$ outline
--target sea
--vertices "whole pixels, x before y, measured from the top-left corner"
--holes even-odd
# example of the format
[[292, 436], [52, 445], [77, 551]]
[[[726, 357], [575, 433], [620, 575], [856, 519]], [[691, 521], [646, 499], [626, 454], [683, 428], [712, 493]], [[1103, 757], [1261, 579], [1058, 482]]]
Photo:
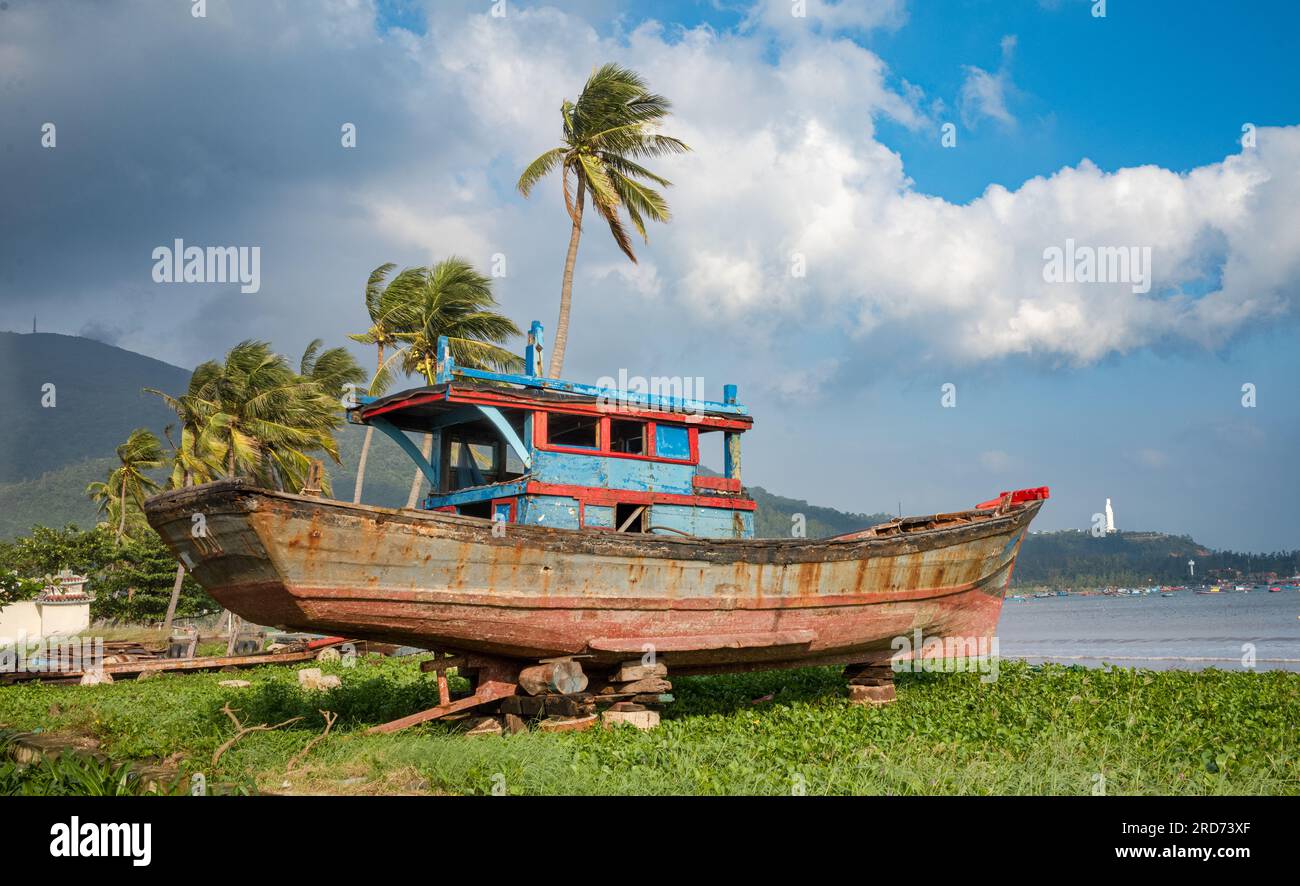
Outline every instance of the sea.
[[1002, 658], [1022, 658], [1035, 663], [1048, 661], [1093, 667], [1106, 663], [1126, 667], [1197, 670], [1208, 668], [1300, 671], [1300, 592], [1291, 589], [1272, 594], [1263, 589], [1247, 592], [1226, 591], [1216, 594], [1197, 594], [1191, 591], [1175, 591], [1170, 598], [1154, 593], [1138, 596], [1073, 595], [1004, 600], [998, 631], [999, 653]]

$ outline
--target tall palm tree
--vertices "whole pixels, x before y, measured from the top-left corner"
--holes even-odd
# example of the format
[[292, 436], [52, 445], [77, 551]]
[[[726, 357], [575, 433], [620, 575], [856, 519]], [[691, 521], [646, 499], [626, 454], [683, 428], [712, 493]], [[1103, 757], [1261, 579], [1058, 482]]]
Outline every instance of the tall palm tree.
[[[368, 279], [365, 294], [365, 303], [371, 324], [365, 333], [348, 335], [351, 340], [364, 344], [374, 344], [377, 350], [376, 374], [367, 393], [371, 396], [381, 396], [387, 388], [387, 378], [382, 378], [386, 347], [396, 347], [395, 329], [390, 325], [390, 320], [383, 307], [384, 289], [383, 284], [389, 273], [397, 266], [393, 263], [385, 263], [372, 271]], [[370, 448], [373, 440], [374, 427], [368, 425], [365, 432], [363, 444], [358, 463], [353, 502], [360, 504]]]
[[[559, 165], [566, 209], [571, 221], [571, 233], [563, 274], [560, 307], [548, 372], [551, 377], [558, 377], [562, 371], [568, 334], [574, 268], [581, 234], [585, 200], [590, 193], [594, 210], [606, 221], [619, 248], [635, 264], [633, 245], [618, 211], [623, 208], [635, 229], [647, 243], [645, 218], [662, 223], [670, 220], [670, 210], [662, 194], [645, 182], [667, 188], [672, 183], [639, 165], [636, 161], [691, 150], [682, 140], [659, 134], [656, 127], [670, 114], [671, 102], [662, 96], [651, 93], [640, 74], [611, 62], [592, 72], [576, 102], [564, 101], [561, 107], [563, 143], [541, 154], [523, 172], [516, 187], [525, 198], [537, 182]], [[576, 197], [571, 189], [570, 176], [576, 183]]]
[[[438, 339], [447, 336], [452, 357], [459, 366], [512, 372], [522, 367], [522, 357], [500, 346], [506, 339], [520, 334], [520, 330], [508, 317], [496, 312], [497, 303], [491, 291], [491, 279], [477, 272], [466, 259], [452, 256], [428, 268], [420, 267], [403, 270], [385, 290], [381, 302], [381, 313], [401, 346], [381, 363], [373, 384], [385, 383], [395, 366], [407, 374], [421, 374], [429, 385], [433, 385], [439, 368]], [[423, 473], [417, 469], [406, 506], [413, 508], [418, 497]], [[425, 433], [422, 450], [425, 459], [431, 458], [432, 436]]]
[[141, 511], [145, 495], [160, 488], [158, 483], [146, 473], [164, 466], [165, 458], [159, 439], [147, 429], [139, 428], [131, 432], [127, 440], [115, 449], [120, 465], [110, 475], [106, 482], [92, 483], [87, 487], [86, 494], [99, 503], [101, 511], [111, 518], [115, 508], [118, 520], [115, 541], [120, 544], [126, 533], [128, 512], [132, 503]]

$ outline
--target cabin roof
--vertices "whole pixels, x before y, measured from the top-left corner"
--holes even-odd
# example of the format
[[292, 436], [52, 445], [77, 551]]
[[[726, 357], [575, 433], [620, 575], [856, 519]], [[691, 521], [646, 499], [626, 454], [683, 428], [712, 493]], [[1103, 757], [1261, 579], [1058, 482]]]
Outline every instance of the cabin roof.
[[550, 407], [569, 407], [654, 420], [693, 423], [701, 418], [726, 420], [727, 425], [752, 425], [752, 416], [718, 408], [708, 408], [707, 401], [684, 401], [682, 409], [671, 409], [619, 399], [620, 391], [604, 391], [605, 397], [592, 393], [577, 393], [549, 388], [516, 387], [464, 379], [413, 388], [376, 398], [362, 398], [359, 406], [349, 411], [350, 420], [363, 424], [380, 415], [402, 430], [420, 431], [427, 428], [431, 421], [470, 402], [487, 400], [501, 407], [534, 409]]
[[[461, 404], [531, 409], [551, 407], [570, 410], [617, 414], [650, 420], [675, 421], [731, 431], [745, 431], [753, 424], [746, 408], [738, 402], [736, 386], [724, 385], [722, 402], [684, 396], [693, 380], [639, 380], [636, 390], [579, 383], [545, 376], [541, 370], [544, 337], [541, 323], [534, 321], [529, 332], [523, 373], [507, 373], [457, 366], [449, 341], [444, 335], [438, 339], [437, 373], [434, 384], [372, 399], [361, 396], [359, 406], [349, 410], [349, 421], [365, 424], [379, 417], [404, 430], [423, 430], [431, 420]], [[628, 384], [628, 379], [620, 374], [621, 383]]]

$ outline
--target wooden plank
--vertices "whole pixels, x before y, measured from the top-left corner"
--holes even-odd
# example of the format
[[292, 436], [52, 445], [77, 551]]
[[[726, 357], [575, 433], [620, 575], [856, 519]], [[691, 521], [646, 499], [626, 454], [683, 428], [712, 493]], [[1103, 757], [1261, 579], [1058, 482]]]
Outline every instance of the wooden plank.
[[414, 725], [443, 717], [456, 712], [468, 710], [514, 694], [517, 688], [515, 684], [490, 681], [480, 685], [475, 695], [433, 708], [370, 728], [366, 734], [384, 734], [394, 732]]

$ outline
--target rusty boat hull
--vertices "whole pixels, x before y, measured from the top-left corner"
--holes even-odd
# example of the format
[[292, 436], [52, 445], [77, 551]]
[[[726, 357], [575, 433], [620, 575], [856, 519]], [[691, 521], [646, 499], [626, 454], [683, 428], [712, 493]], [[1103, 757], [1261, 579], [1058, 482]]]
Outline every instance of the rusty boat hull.
[[214, 599], [248, 621], [261, 625], [523, 660], [582, 655], [599, 664], [629, 660], [652, 648], [681, 673], [886, 661], [898, 651], [893, 638], [917, 636], [977, 642], [992, 637], [1022, 539], [1043, 502], [901, 520], [835, 539], [727, 540], [507, 525], [457, 514], [380, 508], [255, 488], [240, 481], [226, 481], [157, 495], [145, 504], [148, 520]]

